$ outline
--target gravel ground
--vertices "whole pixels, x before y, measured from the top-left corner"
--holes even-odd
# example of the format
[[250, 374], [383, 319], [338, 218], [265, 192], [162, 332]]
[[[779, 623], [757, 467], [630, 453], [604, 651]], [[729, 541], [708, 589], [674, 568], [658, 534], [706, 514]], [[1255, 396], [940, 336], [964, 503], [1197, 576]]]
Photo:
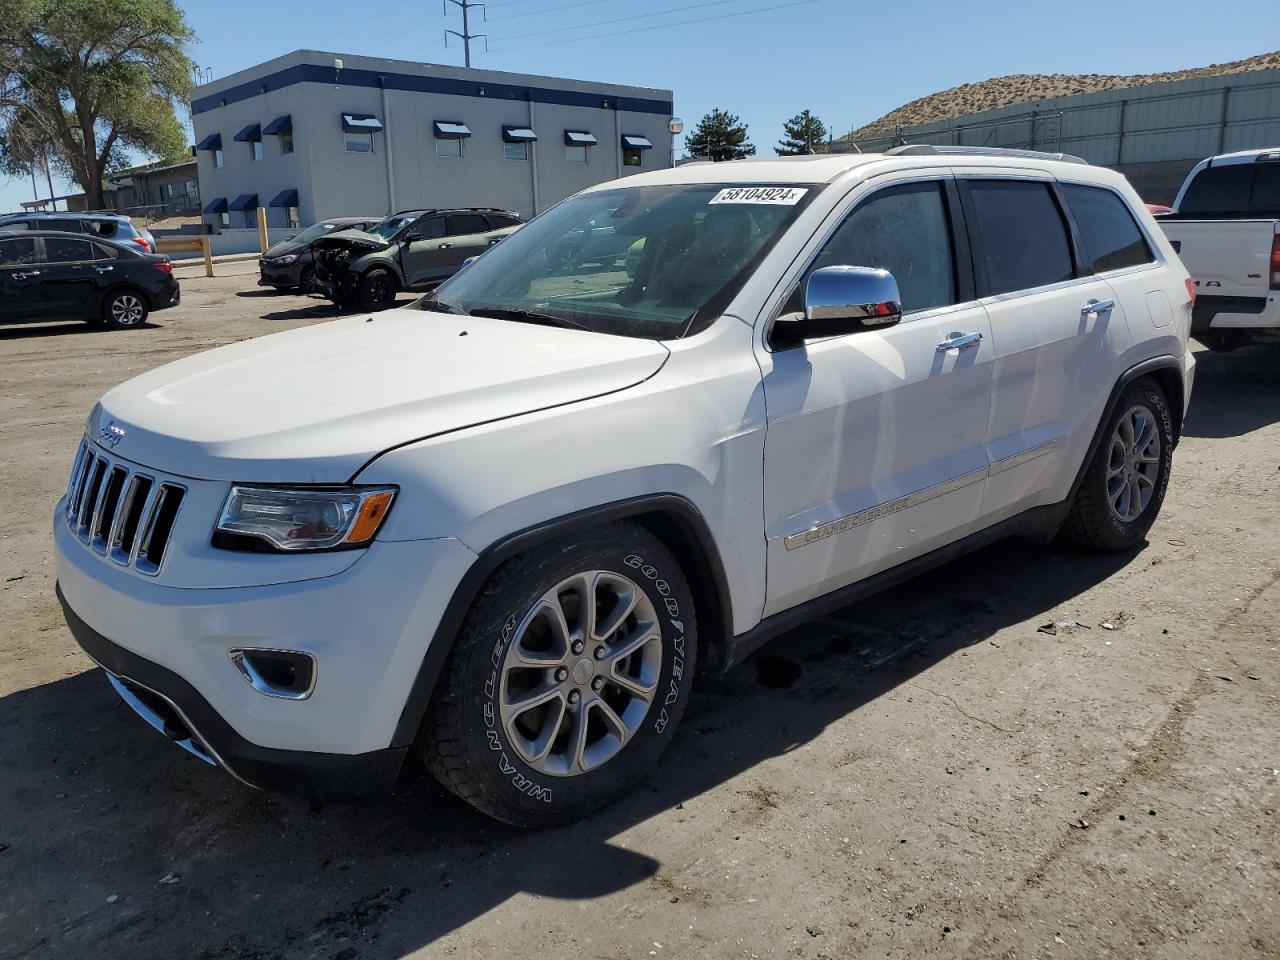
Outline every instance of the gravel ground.
[[703, 678], [677, 740], [645, 788], [573, 829], [529, 835], [490, 823], [419, 777], [402, 796], [371, 807], [313, 807], [251, 791], [171, 746], [123, 707], [68, 634], [55, 603], [49, 520], [89, 407], [106, 388], [130, 375], [198, 349], [326, 319], [323, 302], [253, 289], [253, 264], [225, 264], [211, 281], [184, 267], [184, 303], [144, 330], [112, 334], [69, 323], [0, 329], [0, 487], [8, 490], [0, 545], [0, 957], [193, 958], [586, 957], [1247, 958], [1280, 956], [1280, 519], [1280, 353], [1257, 348], [1200, 357], [1196, 393], [1163, 515], [1140, 552], [1111, 558], [1023, 543], [1001, 544], [782, 638], [724, 678]]

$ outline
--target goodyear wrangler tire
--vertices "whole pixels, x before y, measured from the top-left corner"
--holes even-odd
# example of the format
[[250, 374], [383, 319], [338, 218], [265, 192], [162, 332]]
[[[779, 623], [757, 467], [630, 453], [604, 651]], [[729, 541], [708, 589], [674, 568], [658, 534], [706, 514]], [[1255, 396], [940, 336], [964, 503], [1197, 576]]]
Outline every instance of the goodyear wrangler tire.
[[547, 543], [507, 562], [495, 572], [475, 602], [454, 645], [435, 693], [419, 745], [426, 764], [446, 788], [492, 817], [513, 825], [540, 828], [564, 824], [622, 796], [651, 768], [671, 740], [688, 700], [695, 664], [697, 642], [692, 595], [679, 564], [659, 540], [637, 525], [621, 523], [603, 526], [580, 537]]
[[1165, 496], [1172, 465], [1173, 423], [1166, 397], [1154, 382], [1143, 377], [1124, 390], [1104, 430], [1102, 441], [1086, 470], [1063, 531], [1073, 541], [1098, 550], [1114, 552], [1131, 549], [1141, 543], [1157, 517]]

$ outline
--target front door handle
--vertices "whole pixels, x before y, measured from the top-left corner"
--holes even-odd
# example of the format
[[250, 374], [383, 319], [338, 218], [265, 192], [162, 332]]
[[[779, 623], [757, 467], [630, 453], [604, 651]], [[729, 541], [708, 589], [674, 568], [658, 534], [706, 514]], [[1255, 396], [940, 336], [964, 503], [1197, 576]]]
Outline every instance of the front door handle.
[[1081, 316], [1086, 318], [1092, 315], [1099, 314], [1113, 310], [1115, 305], [1113, 299], [1090, 299], [1085, 306], [1081, 308]]
[[15, 272], [12, 276], [16, 279], [31, 279], [40, 275], [40, 271], [36, 270], [31, 271]]
[[449, 249], [453, 248], [453, 244], [448, 242], [440, 244], [438, 248], [442, 250]]
[[113, 271], [114, 267], [109, 265], [107, 266], [95, 266], [94, 269], [100, 274], [101, 274]]
[[983, 339], [983, 334], [979, 332], [962, 333], [958, 332], [951, 332], [947, 338], [939, 342], [936, 347], [938, 352], [947, 352], [954, 349], [965, 349], [979, 345]]

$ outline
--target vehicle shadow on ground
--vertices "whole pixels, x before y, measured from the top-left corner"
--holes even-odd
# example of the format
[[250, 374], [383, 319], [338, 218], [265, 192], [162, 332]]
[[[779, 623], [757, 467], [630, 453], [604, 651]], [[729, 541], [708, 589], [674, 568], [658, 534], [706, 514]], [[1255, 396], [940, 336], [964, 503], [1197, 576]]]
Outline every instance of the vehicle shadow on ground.
[[[311, 296], [299, 306], [288, 309], [270, 312], [261, 315], [261, 319], [272, 321], [287, 321], [305, 319], [330, 319], [368, 313], [368, 311], [353, 308], [341, 308], [329, 301]], [[395, 301], [394, 307], [405, 307], [416, 301], [422, 294], [415, 294], [407, 297], [403, 295]]]
[[[94, 333], [113, 334], [117, 331], [81, 320], [59, 321], [34, 322], [29, 325], [0, 325], [0, 341], [30, 339], [58, 336], [69, 336]], [[133, 330], [156, 329], [158, 325], [150, 321], [128, 329]]]
[[[660, 813], [690, 820], [734, 817], [705, 793], [809, 742], [865, 705], [1010, 625], [1025, 622], [1034, 642], [1054, 643], [1030, 626], [1134, 560], [1134, 555], [1100, 555], [1011, 541], [993, 547], [777, 639], [758, 655], [723, 677], [700, 677], [678, 737], [650, 779], [623, 801], [571, 828], [531, 834], [494, 824], [418, 774], [400, 797], [366, 807], [329, 806], [322, 809], [250, 790], [170, 745], [119, 702], [98, 669], [0, 698], [0, 914], [16, 956], [189, 956], [212, 960], [257, 957], [340, 956], [345, 958], [396, 956], [424, 947], [520, 893], [568, 901], [605, 895], [642, 883], [664, 885], [660, 863], [611, 839]], [[745, 789], [734, 794], [744, 812], [757, 802]]]
[[1191, 403], [1184, 427], [1185, 436], [1215, 439], [1242, 436], [1280, 420], [1280, 345], [1255, 345], [1224, 353], [1201, 351], [1196, 354], [1197, 368]]

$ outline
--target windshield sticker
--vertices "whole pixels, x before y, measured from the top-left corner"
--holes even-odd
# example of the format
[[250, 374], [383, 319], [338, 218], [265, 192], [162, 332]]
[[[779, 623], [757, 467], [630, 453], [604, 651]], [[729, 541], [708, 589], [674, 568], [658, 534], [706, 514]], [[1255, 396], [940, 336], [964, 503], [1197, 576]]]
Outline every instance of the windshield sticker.
[[808, 188], [754, 186], [723, 189], [710, 200], [709, 204], [761, 204], [790, 206], [795, 204], [807, 194]]

